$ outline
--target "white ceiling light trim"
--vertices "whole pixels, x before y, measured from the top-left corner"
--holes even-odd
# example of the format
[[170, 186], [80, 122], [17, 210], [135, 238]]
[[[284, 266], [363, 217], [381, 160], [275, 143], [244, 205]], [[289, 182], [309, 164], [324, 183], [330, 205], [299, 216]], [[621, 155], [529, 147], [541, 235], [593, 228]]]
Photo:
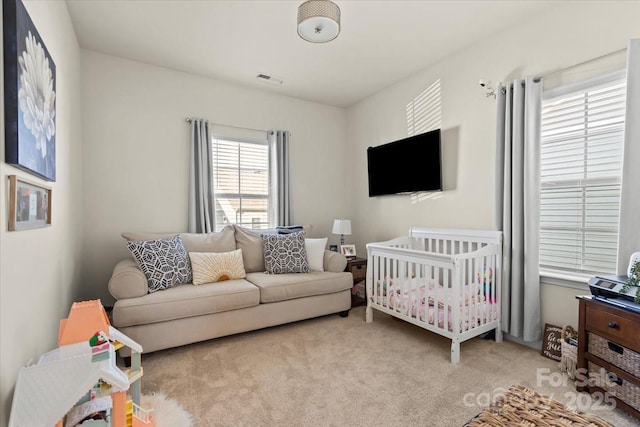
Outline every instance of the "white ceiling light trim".
[[336, 4], [329, 0], [309, 0], [299, 6], [298, 10], [297, 29], [299, 36], [305, 40], [314, 43], [323, 43], [328, 42], [336, 38], [340, 32], [340, 9]]

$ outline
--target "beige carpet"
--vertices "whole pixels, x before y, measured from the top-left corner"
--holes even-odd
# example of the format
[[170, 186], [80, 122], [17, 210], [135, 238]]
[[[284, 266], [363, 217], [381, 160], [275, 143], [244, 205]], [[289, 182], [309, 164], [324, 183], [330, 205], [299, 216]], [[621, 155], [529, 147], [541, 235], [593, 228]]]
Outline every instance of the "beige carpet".
[[[509, 342], [497, 343], [477, 338], [462, 344], [460, 365], [453, 366], [449, 363], [450, 341], [414, 326], [377, 312], [372, 323], [364, 323], [364, 307], [357, 307], [347, 319], [334, 315], [223, 338], [179, 348], [143, 355], [143, 393], [162, 392], [178, 401], [193, 417], [196, 426], [461, 426], [488, 405], [488, 400], [514, 385], [522, 385], [565, 403], [576, 402], [572, 380], [566, 386], [552, 387], [547, 383], [536, 385], [537, 368], [558, 372], [557, 362], [544, 358], [532, 349]], [[600, 416], [617, 426], [638, 426], [639, 422], [618, 410], [598, 410], [590, 405], [582, 409]]]

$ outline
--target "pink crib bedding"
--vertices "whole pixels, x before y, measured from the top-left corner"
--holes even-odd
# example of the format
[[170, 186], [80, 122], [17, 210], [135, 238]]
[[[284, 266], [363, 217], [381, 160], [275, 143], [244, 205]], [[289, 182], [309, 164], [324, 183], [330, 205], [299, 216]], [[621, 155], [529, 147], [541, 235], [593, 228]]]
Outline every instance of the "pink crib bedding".
[[[441, 286], [436, 286], [432, 279], [429, 283], [428, 288], [423, 284], [416, 288], [404, 290], [402, 284], [394, 284], [391, 279], [386, 290], [386, 296], [378, 297], [378, 303], [384, 305], [391, 309], [413, 318], [418, 318], [422, 321], [433, 325], [437, 315], [438, 327], [445, 328], [445, 314], [447, 318], [447, 327], [448, 331], [453, 331], [453, 289], [449, 289], [445, 296], [445, 289]], [[493, 298], [486, 298], [483, 293], [483, 286], [475, 282], [465, 286], [462, 290], [459, 307], [461, 331], [465, 331], [476, 326], [497, 318], [497, 311], [493, 306]], [[437, 310], [434, 304], [438, 301]]]

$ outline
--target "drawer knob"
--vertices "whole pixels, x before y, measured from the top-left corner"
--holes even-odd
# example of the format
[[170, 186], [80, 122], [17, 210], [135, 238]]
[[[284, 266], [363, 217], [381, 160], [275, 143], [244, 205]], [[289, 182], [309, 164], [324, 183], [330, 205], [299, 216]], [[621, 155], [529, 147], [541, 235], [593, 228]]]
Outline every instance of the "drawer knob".
[[618, 328], [618, 323], [613, 321], [608, 323], [608, 327], [613, 328]]

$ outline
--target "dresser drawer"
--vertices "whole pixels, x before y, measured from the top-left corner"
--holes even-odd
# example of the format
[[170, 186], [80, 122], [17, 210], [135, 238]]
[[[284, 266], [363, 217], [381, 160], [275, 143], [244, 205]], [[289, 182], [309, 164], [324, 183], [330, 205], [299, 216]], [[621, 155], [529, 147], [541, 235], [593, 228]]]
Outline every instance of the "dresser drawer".
[[634, 408], [640, 408], [640, 387], [624, 379], [620, 378], [615, 374], [596, 364], [588, 361], [589, 385], [599, 387]]
[[588, 352], [635, 376], [640, 379], [640, 353], [636, 352], [604, 338], [594, 333], [588, 332]]
[[357, 265], [353, 265], [350, 270], [353, 276], [354, 281], [358, 280], [365, 280], [366, 276], [366, 264], [359, 264]]
[[587, 331], [597, 331], [600, 336], [613, 341], [622, 340], [630, 347], [636, 351], [640, 350], [640, 335], [638, 332], [640, 329], [640, 323], [629, 318], [620, 316], [593, 306], [587, 306], [585, 319]]

